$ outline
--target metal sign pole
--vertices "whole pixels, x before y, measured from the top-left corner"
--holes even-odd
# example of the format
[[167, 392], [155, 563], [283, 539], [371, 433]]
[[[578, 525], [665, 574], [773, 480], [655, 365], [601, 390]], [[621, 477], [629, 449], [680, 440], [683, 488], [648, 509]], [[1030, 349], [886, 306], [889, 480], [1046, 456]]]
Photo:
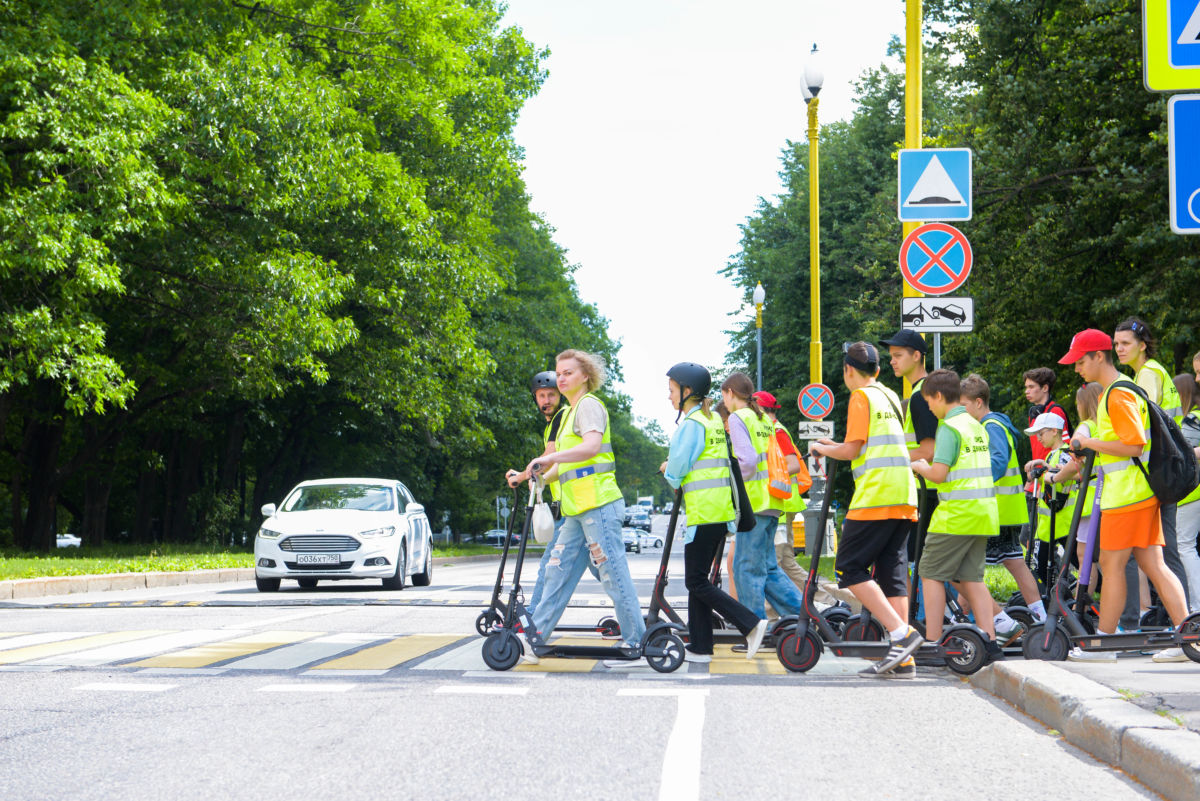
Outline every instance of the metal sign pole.
[[941, 332], [934, 332], [934, 369], [936, 370], [941, 369]]

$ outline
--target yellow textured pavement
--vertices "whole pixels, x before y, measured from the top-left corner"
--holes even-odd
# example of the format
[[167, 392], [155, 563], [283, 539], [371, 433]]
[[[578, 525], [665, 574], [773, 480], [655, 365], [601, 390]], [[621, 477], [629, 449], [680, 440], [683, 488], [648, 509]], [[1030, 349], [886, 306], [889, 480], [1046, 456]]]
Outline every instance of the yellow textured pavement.
[[121, 631], [78, 637], [3, 651], [0, 651], [0, 664], [9, 664], [59, 655], [66, 653], [135, 640], [170, 633], [165, 630], [146, 630], [142, 631]]
[[154, 657], [130, 664], [135, 667], [157, 667], [190, 668], [204, 667], [220, 662], [257, 653], [281, 646], [323, 635], [324, 632], [279, 631], [265, 631], [225, 641], [212, 643]]

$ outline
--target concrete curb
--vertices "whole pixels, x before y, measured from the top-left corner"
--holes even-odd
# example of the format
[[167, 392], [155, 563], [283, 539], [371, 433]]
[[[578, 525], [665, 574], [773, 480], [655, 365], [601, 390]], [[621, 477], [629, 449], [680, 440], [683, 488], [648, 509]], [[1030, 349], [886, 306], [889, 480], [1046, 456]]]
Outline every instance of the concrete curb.
[[[11, 600], [82, 593], [131, 590], [196, 584], [253, 581], [254, 568], [222, 568], [188, 571], [161, 571], [155, 572], [46, 577], [0, 581], [0, 600]], [[436, 566], [499, 560], [498, 553], [455, 557], [435, 557], [432, 563]]]
[[1117, 691], [1043, 661], [1006, 661], [988, 666], [967, 679], [972, 685], [1007, 701], [1018, 709], [1061, 733], [1066, 740], [1102, 761], [1119, 768], [1172, 801], [1200, 801], [1200, 735], [1127, 701]]

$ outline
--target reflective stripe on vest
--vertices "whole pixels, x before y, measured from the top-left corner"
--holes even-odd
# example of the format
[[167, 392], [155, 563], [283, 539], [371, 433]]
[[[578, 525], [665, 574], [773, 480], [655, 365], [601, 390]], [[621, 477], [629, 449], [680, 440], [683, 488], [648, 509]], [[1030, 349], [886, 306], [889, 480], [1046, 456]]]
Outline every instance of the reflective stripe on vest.
[[[1121, 508], [1145, 501], [1154, 496], [1141, 470], [1131, 459], [1099, 452], [1095, 459], [1104, 478], [1104, 489], [1101, 495], [1101, 511]], [[1112, 385], [1103, 390], [1098, 406], [1095, 438], [1109, 442], [1119, 441], [1108, 413], [1107, 404]], [[1121, 390], [1133, 397], [1140, 412], [1142, 425], [1147, 441], [1140, 458], [1144, 465], [1148, 463], [1150, 453], [1148, 408], [1140, 396], [1129, 390]]]
[[1020, 525], [1028, 521], [1028, 512], [1017, 457], [1016, 442], [1009, 428], [996, 418], [983, 420], [984, 428], [989, 437], [998, 436], [1004, 437], [1009, 449], [1008, 461], [1003, 476], [995, 484], [1000, 526]]
[[683, 477], [681, 485], [689, 526], [728, 522], [735, 518], [732, 494], [733, 488], [726, 433], [720, 416], [715, 414], [705, 417], [701, 408], [697, 406], [685, 419], [684, 423], [690, 420], [702, 427], [704, 431], [704, 447], [699, 457], [687, 474]]
[[580, 399], [579, 404], [573, 404], [561, 424], [556, 442], [556, 450], [561, 453], [582, 444], [584, 438], [574, 433], [574, 418], [579, 406], [589, 397], [602, 405], [608, 422], [602, 435], [602, 443], [600, 451], [590, 459], [582, 462], [563, 463], [559, 465], [559, 479], [563, 514], [573, 516], [620, 499], [622, 495], [615, 478], [615, 457], [611, 443], [612, 425], [602, 401], [590, 393]]
[[767, 483], [768, 479], [767, 458], [766, 451], [770, 438], [773, 434], [773, 422], [765, 415], [760, 419], [751, 408], [746, 407], [733, 412], [745, 425], [749, 433], [750, 441], [756, 452], [756, 471], [751, 478], [745, 480], [745, 486], [753, 511], [757, 514], [773, 508], [782, 509], [781, 501], [775, 501], [770, 497]]
[[952, 427], [959, 436], [959, 452], [957, 460], [938, 490], [939, 504], [929, 524], [928, 533], [975, 536], [996, 536], [999, 532], [999, 516], [994, 484], [991, 477], [990, 456], [987, 435], [980, 423], [964, 411], [943, 419], [943, 424]]
[[[790, 474], [789, 479], [791, 494], [787, 499], [781, 499], [784, 512], [790, 514], [800, 512], [807, 508], [806, 504], [800, 493], [796, 476]], [[783, 424], [776, 420], [773, 427], [777, 433], [782, 431], [788, 439], [796, 453], [797, 459], [801, 458], [799, 455], [799, 451], [786, 428]]]
[[[1067, 537], [1077, 498], [1074, 482], [1071, 486], [1056, 484], [1050, 484], [1054, 497], [1067, 493], [1067, 499], [1062, 509], [1052, 516], [1049, 507], [1039, 492], [1037, 507], [1038, 523], [1035, 535], [1038, 540], [1048, 543], [1049, 539], [1051, 517], [1054, 517], [1055, 541]], [[1064, 461], [1062, 457], [1063, 452], [1062, 448], [1056, 448], [1046, 455], [1047, 465], [1061, 467]], [[1085, 514], [1089, 510], [1085, 506]]]
[[868, 404], [869, 423], [866, 441], [851, 464], [855, 490], [850, 505], [851, 510], [905, 505], [914, 507], [917, 502], [916, 482], [912, 473], [904, 439], [903, 422], [895, 415], [899, 405], [898, 398], [887, 388], [877, 383], [872, 383], [854, 391], [862, 393]]

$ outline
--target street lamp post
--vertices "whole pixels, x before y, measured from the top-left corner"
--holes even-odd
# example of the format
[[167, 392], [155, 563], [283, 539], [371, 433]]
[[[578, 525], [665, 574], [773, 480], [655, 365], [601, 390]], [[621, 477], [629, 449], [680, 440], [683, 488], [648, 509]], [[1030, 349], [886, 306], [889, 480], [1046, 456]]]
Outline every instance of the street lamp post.
[[822, 87], [824, 77], [817, 45], [814, 43], [804, 70], [802, 94], [808, 106], [810, 261], [810, 307], [811, 325], [810, 348], [810, 383], [822, 383], [822, 348], [820, 326], [819, 230], [818, 95]]
[[762, 336], [762, 309], [765, 299], [765, 291], [759, 281], [753, 293], [753, 299], [756, 309], [756, 332], [757, 354], [757, 382], [756, 389], [763, 390]]

